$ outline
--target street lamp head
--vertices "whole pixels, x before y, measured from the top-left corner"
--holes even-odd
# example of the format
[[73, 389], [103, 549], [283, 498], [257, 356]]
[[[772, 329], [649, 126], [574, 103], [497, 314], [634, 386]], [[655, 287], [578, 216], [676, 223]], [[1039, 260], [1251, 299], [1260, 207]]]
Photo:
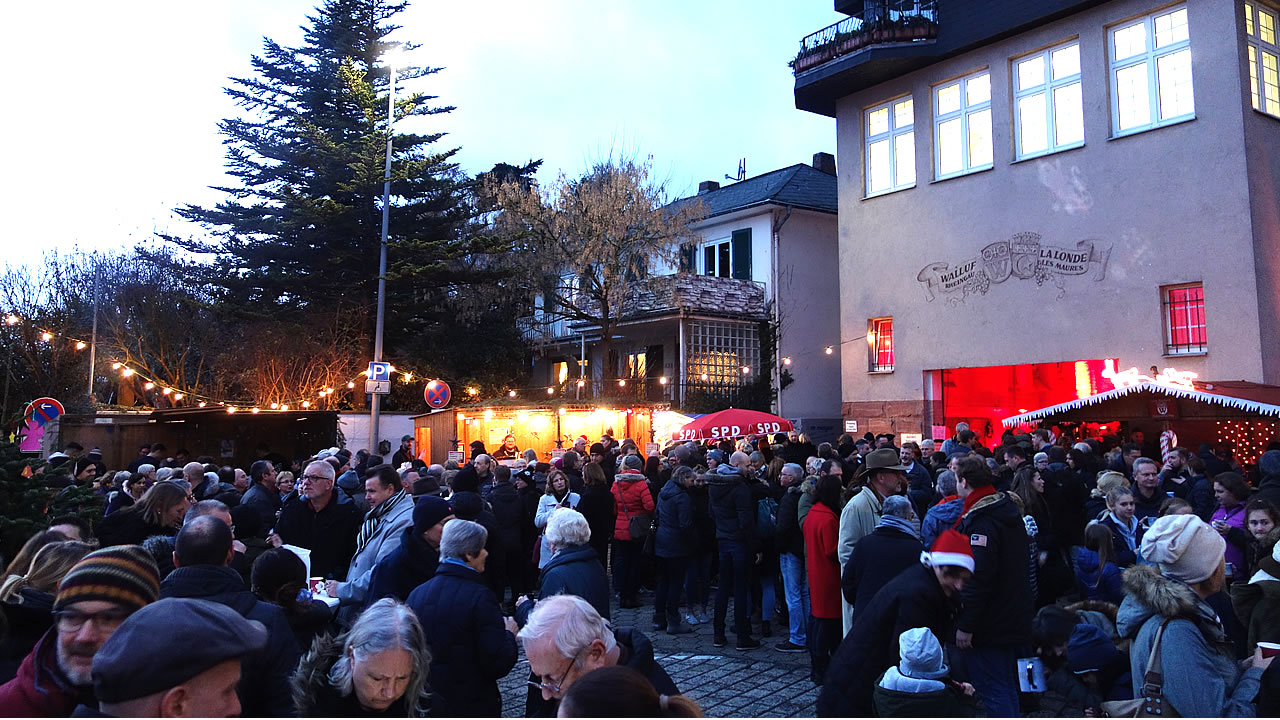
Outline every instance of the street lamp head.
[[397, 45], [387, 50], [382, 56], [383, 63], [390, 68], [398, 70], [407, 66], [409, 61], [408, 54], [402, 45]]

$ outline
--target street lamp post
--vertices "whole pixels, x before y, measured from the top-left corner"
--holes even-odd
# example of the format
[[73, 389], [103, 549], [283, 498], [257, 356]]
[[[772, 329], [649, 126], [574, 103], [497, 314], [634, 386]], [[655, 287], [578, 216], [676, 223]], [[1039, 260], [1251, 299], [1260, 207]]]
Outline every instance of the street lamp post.
[[[387, 58], [390, 77], [390, 84], [388, 104], [388, 123], [386, 147], [381, 222], [381, 234], [375, 334], [374, 363], [382, 360], [385, 305], [385, 281], [387, 261], [387, 249], [389, 226], [389, 204], [390, 198], [396, 70], [399, 58], [397, 54]], [[380, 414], [380, 394], [372, 393], [369, 438], [369, 451], [376, 454]]]

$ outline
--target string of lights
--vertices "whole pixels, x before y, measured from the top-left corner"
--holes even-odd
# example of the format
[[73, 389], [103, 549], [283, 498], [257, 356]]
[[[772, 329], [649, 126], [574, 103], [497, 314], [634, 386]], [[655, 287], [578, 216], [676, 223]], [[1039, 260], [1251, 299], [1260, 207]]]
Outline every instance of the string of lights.
[[[145, 392], [159, 391], [169, 405], [176, 407], [185, 401], [190, 406], [204, 408], [212, 405], [225, 408], [228, 413], [249, 412], [254, 414], [271, 411], [309, 410], [322, 405], [340, 391], [341, 383], [336, 387], [328, 385], [305, 392], [295, 392], [290, 400], [267, 402], [254, 400], [223, 398], [181, 387], [158, 378], [154, 372], [126, 361], [109, 360], [111, 370], [119, 373], [121, 378], [140, 382]], [[625, 391], [629, 383], [648, 381], [653, 378], [620, 378], [608, 381], [580, 378], [571, 378], [551, 385], [520, 388], [507, 387], [491, 394], [485, 393], [477, 385], [465, 385], [464, 390], [468, 400], [474, 402], [505, 396], [510, 399], [518, 398], [523, 391], [536, 400], [543, 394], [549, 399], [557, 395], [598, 385], [616, 385], [619, 391]], [[88, 342], [78, 337], [49, 329], [41, 329], [39, 339], [46, 344], [63, 339], [78, 352], [88, 348]], [[412, 383], [415, 378], [425, 379], [425, 385], [429, 388], [447, 379], [429, 377], [415, 370], [401, 369], [392, 365], [389, 370], [404, 383]], [[355, 392], [369, 371], [365, 370], [345, 381], [346, 390]], [[821, 349], [800, 353], [796, 358], [821, 352], [829, 356], [835, 353], [836, 345], [828, 345]], [[3, 320], [10, 327], [20, 324], [23, 319], [9, 312]], [[721, 380], [704, 372], [690, 378], [706, 382]], [[672, 382], [666, 375], [656, 379], [660, 386], [666, 387]], [[794, 356], [781, 357], [781, 366], [791, 366]], [[739, 368], [744, 378], [752, 373], [752, 367], [744, 365]], [[863, 336], [842, 341], [838, 345], [865, 339], [870, 336]]]

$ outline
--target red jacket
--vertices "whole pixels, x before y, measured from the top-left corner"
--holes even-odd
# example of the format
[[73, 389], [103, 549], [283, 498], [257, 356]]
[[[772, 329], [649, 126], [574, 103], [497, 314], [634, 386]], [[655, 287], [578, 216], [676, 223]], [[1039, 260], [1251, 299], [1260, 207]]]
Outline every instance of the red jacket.
[[9, 717], [68, 717], [79, 703], [95, 709], [98, 705], [91, 688], [74, 687], [57, 666], [56, 653], [57, 629], [52, 627], [22, 662], [15, 678], [0, 687], [0, 714]]
[[838, 556], [839, 519], [833, 511], [823, 503], [815, 503], [807, 516], [802, 528], [805, 540], [806, 560], [810, 591], [811, 614], [816, 618], [837, 619], [842, 617], [840, 571]]
[[628, 472], [616, 474], [612, 489], [616, 504], [616, 517], [613, 537], [618, 540], [631, 540], [629, 529], [629, 518], [639, 516], [651, 518], [655, 507], [654, 499], [645, 476], [639, 473]]

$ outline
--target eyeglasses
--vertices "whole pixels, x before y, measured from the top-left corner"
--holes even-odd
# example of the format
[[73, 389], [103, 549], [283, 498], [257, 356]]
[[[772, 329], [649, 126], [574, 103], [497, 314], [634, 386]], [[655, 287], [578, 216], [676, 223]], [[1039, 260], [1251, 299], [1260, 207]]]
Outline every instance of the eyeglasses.
[[553, 695], [558, 694], [562, 692], [562, 687], [569, 673], [576, 662], [578, 654], [575, 654], [575, 656], [569, 659], [569, 663], [560, 677], [555, 683], [549, 683], [544, 680], [540, 682], [528, 681], [529, 686], [549, 691]]
[[126, 611], [117, 609], [100, 611], [96, 613], [85, 613], [74, 610], [60, 610], [53, 613], [56, 619], [57, 627], [60, 632], [77, 632], [88, 622], [92, 621], [97, 629], [104, 631], [113, 631], [122, 624], [129, 615]]
[[305, 482], [314, 483], [323, 482], [331, 479], [325, 476], [309, 475], [304, 475], [300, 478], [300, 482]]

